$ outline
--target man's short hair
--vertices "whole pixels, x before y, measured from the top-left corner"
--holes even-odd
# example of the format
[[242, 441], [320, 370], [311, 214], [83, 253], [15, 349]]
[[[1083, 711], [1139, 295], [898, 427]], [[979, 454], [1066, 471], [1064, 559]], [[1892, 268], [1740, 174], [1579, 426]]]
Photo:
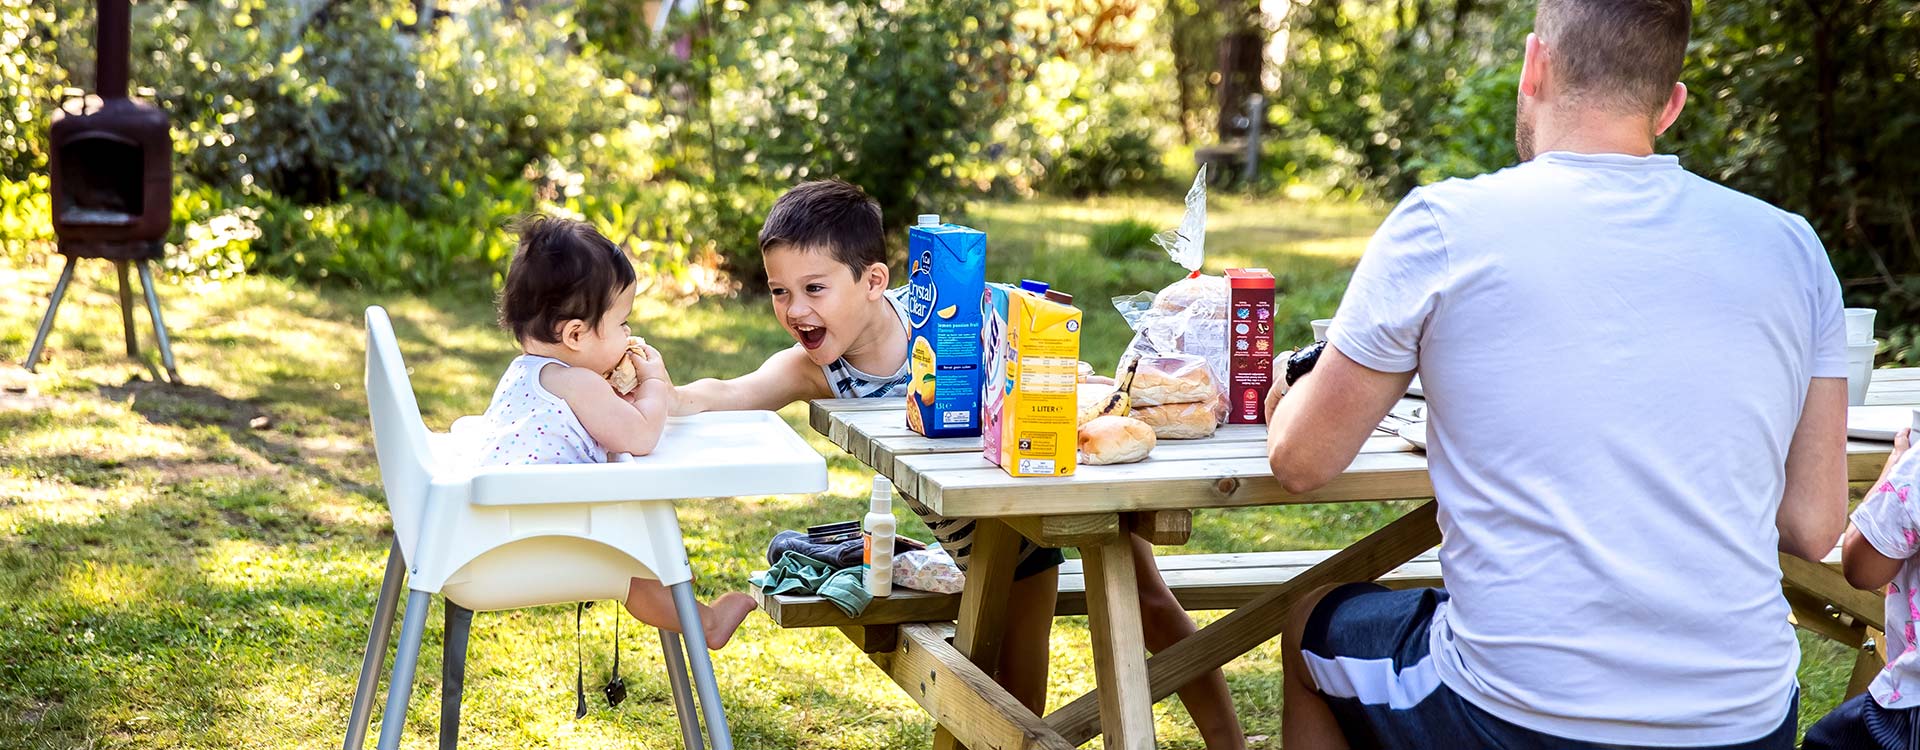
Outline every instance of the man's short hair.
[[1687, 0], [1539, 0], [1534, 29], [1548, 45], [1552, 68], [1562, 85], [1572, 98], [1619, 110], [1660, 112], [1681, 72], [1691, 28], [1691, 2]]
[[851, 269], [856, 278], [863, 276], [872, 263], [886, 264], [886, 246], [880, 205], [858, 186], [837, 179], [803, 182], [784, 193], [771, 208], [758, 237], [759, 247], [763, 256], [770, 251], [787, 248], [826, 253]]

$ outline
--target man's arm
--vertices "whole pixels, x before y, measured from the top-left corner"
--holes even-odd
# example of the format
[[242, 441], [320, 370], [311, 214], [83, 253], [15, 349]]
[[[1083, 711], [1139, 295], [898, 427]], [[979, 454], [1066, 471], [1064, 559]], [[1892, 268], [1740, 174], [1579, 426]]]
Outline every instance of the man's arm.
[[1846, 449], [1847, 386], [1844, 378], [1812, 378], [1809, 386], [1803, 412], [1792, 439], [1786, 461], [1785, 489], [1776, 517], [1780, 551], [1818, 563], [1831, 551], [1846, 525], [1847, 484]]
[[[1268, 450], [1271, 470], [1286, 492], [1298, 494], [1320, 488], [1346, 470], [1376, 426], [1406, 391], [1414, 372], [1392, 373], [1377, 371], [1358, 364], [1329, 343], [1312, 372], [1284, 394], [1269, 416]], [[1284, 365], [1276, 361], [1276, 369], [1284, 371]], [[1275, 391], [1283, 388], [1276, 378]]]
[[832, 397], [824, 373], [806, 357], [804, 351], [796, 345], [770, 357], [754, 372], [730, 380], [704, 379], [675, 387], [673, 416], [681, 416], [711, 411], [752, 410], [776, 410], [796, 401]]

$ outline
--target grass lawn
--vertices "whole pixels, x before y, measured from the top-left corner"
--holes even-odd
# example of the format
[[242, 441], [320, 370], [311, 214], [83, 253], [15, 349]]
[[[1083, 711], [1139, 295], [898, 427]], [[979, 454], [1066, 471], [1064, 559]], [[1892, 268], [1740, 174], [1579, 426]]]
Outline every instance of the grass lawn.
[[[0, 413], [0, 747], [329, 748], [339, 745], [390, 534], [368, 433], [362, 384], [364, 306], [381, 303], [392, 313], [430, 427], [482, 410], [514, 344], [492, 326], [491, 300], [456, 296], [382, 297], [250, 277], [201, 293], [168, 286], [162, 296], [185, 386], [156, 385], [151, 371], [124, 358], [109, 264], [89, 261], [70, 290], [39, 377], [19, 370], [58, 269], [53, 262], [0, 270]], [[591, 695], [589, 716], [573, 720], [573, 607], [549, 607], [476, 617], [463, 722], [463, 747], [679, 747], [655, 640], [628, 621], [621, 646], [631, 695], [618, 709]], [[740, 748], [888, 748], [928, 746], [932, 724], [835, 631], [782, 631], [757, 614], [714, 663]], [[1113, 261], [1087, 249], [1090, 226], [1129, 217], [1171, 227], [1181, 211], [1171, 199], [1115, 199], [985, 205], [957, 218], [989, 232], [992, 276], [1043, 278], [1076, 295], [1088, 312], [1085, 358], [1108, 369], [1130, 334], [1101, 299], [1170, 283], [1181, 271], [1151, 252]], [[1283, 342], [1308, 339], [1306, 320], [1331, 314], [1352, 264], [1382, 212], [1374, 207], [1215, 199], [1212, 206], [1209, 269], [1261, 263], [1281, 277]], [[775, 531], [859, 516], [870, 472], [805, 428], [803, 407], [782, 414], [830, 459], [831, 489], [825, 496], [753, 498], [681, 508], [703, 599], [743, 585]], [[707, 301], [689, 308], [643, 299], [634, 328], [663, 351], [677, 380], [738, 374], [788, 342], [761, 299]], [[1202, 513], [1187, 552], [1333, 548], [1384, 524], [1401, 506], [1337, 505]], [[1255, 747], [1278, 747], [1280, 678], [1277, 649], [1272, 643], [1227, 668], [1240, 713]], [[1852, 653], [1803, 634], [1803, 727], [1837, 702]], [[1058, 706], [1091, 687], [1093, 677], [1084, 618], [1057, 621], [1051, 703]], [[440, 616], [432, 615], [407, 728], [407, 747], [431, 747], [436, 735]], [[607, 677], [617, 607], [589, 609], [586, 627], [589, 685]], [[1155, 708], [1162, 748], [1201, 747], [1177, 700]], [[926, 539], [924, 526], [903, 516], [901, 531]]]

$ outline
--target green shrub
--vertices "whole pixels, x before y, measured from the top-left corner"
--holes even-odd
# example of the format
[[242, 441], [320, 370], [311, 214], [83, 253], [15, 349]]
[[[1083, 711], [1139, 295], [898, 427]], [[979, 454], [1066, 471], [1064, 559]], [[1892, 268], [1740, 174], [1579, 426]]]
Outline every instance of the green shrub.
[[1126, 219], [1116, 222], [1096, 225], [1088, 233], [1089, 247], [1099, 256], [1108, 260], [1147, 259], [1162, 254], [1151, 241], [1159, 230], [1153, 225], [1134, 219]]
[[48, 192], [49, 178], [43, 173], [27, 175], [19, 180], [0, 178], [0, 256], [12, 262], [21, 262], [33, 253], [50, 251], [53, 238], [51, 223], [50, 198]]

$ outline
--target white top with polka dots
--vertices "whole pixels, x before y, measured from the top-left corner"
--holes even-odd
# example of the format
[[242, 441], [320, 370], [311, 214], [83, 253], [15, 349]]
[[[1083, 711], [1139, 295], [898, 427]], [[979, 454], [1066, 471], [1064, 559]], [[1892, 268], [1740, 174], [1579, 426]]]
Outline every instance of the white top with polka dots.
[[603, 463], [607, 458], [606, 451], [587, 431], [567, 403], [540, 384], [540, 374], [546, 365], [571, 366], [554, 358], [523, 354], [512, 361], [501, 378], [485, 415], [478, 419], [462, 419], [453, 426], [456, 433], [464, 433], [480, 466], [542, 464]]

